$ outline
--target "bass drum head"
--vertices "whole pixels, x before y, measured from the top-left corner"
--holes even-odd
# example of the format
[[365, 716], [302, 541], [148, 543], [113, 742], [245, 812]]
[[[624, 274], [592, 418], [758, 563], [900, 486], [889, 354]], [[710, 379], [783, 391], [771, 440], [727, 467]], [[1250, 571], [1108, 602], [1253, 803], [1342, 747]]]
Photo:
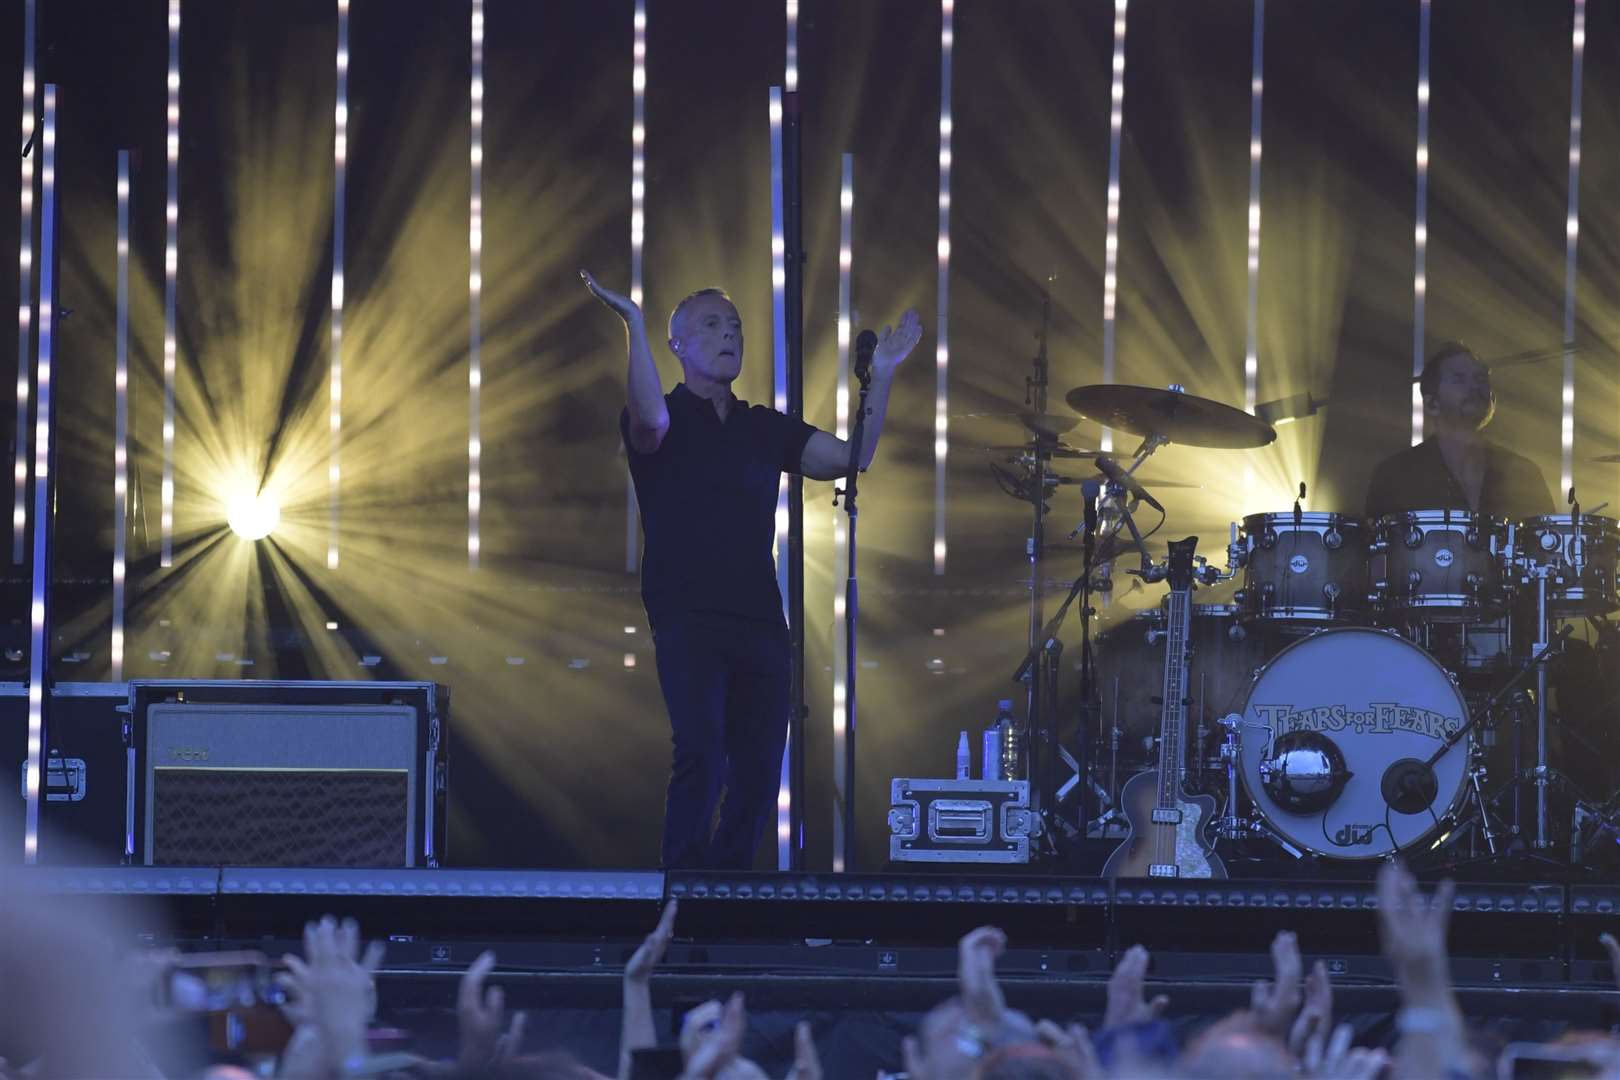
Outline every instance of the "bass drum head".
[[1431, 783], [1414, 763], [1426, 761], [1468, 718], [1466, 702], [1446, 671], [1421, 648], [1388, 632], [1364, 628], [1339, 628], [1321, 632], [1290, 645], [1269, 662], [1254, 681], [1243, 711], [1240, 769], [1246, 789], [1265, 821], [1294, 845], [1332, 858], [1375, 859], [1416, 844], [1433, 831], [1463, 797], [1473, 736], [1463, 738], [1435, 763]]

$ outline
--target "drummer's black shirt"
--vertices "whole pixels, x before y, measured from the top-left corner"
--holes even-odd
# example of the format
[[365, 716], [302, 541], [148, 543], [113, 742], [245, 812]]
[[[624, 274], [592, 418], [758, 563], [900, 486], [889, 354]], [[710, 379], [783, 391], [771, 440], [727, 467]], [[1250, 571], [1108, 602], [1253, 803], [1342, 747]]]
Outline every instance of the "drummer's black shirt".
[[[1446, 465], [1438, 441], [1430, 439], [1385, 459], [1375, 470], [1367, 492], [1365, 514], [1370, 521], [1389, 513], [1429, 509], [1471, 510], [1465, 489]], [[1528, 458], [1500, 446], [1487, 443], [1487, 461], [1477, 512], [1507, 519], [1520, 519], [1557, 512], [1540, 469]]]
[[735, 397], [723, 422], [712, 402], [689, 391], [682, 382], [665, 396], [671, 424], [657, 452], [642, 455], [629, 445], [629, 409], [622, 410], [620, 420], [645, 538], [642, 566], [642, 595], [650, 623], [655, 629], [662, 617], [695, 612], [714, 612], [782, 625], [784, 618], [772, 552], [780, 474], [800, 472], [803, 449], [816, 428], [764, 405], [752, 405]]

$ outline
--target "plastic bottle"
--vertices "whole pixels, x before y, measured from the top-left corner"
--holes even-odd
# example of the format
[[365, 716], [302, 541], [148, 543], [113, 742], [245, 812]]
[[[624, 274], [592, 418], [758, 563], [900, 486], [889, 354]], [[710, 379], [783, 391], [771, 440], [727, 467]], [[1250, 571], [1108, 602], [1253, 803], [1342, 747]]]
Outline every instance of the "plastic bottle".
[[[1007, 733], [1015, 724], [1012, 712], [1012, 700], [1003, 699], [998, 702], [998, 713], [992, 723], [983, 733], [983, 764], [982, 779], [989, 781], [1002, 781], [1007, 779], [1009, 762], [1007, 741], [1009, 737]], [[1011, 760], [1016, 761], [1016, 755]]]
[[956, 779], [961, 780], [971, 779], [971, 756], [969, 740], [967, 731], [963, 729], [960, 733], [956, 753]]

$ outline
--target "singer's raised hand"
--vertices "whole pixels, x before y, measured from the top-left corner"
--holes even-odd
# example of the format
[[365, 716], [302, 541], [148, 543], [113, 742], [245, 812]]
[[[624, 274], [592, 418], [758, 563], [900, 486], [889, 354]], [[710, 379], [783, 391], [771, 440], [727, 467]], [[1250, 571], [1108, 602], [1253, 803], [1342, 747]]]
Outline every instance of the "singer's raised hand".
[[873, 356], [873, 372], [880, 377], [889, 377], [919, 342], [922, 334], [922, 326], [919, 314], [915, 309], [907, 309], [897, 326], [884, 328]]
[[628, 323], [634, 321], [640, 323], [643, 319], [643, 314], [640, 308], [627, 296], [606, 288], [587, 270], [582, 269], [579, 272], [587, 287], [603, 304], [616, 313]]

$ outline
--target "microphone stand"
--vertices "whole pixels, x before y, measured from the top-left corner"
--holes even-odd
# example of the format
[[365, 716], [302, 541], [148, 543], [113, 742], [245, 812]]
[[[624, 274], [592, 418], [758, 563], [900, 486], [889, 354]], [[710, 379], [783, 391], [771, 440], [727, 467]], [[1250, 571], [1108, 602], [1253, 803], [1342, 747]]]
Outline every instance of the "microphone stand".
[[844, 720], [843, 867], [847, 874], [856, 870], [856, 771], [857, 632], [859, 617], [857, 569], [857, 490], [867, 410], [866, 404], [872, 376], [869, 365], [856, 363], [854, 372], [859, 384], [858, 404], [849, 437], [850, 455], [844, 486], [835, 489], [834, 506], [842, 497], [844, 509], [848, 517], [845, 616], [845, 667], [846, 691], [844, 707]]

